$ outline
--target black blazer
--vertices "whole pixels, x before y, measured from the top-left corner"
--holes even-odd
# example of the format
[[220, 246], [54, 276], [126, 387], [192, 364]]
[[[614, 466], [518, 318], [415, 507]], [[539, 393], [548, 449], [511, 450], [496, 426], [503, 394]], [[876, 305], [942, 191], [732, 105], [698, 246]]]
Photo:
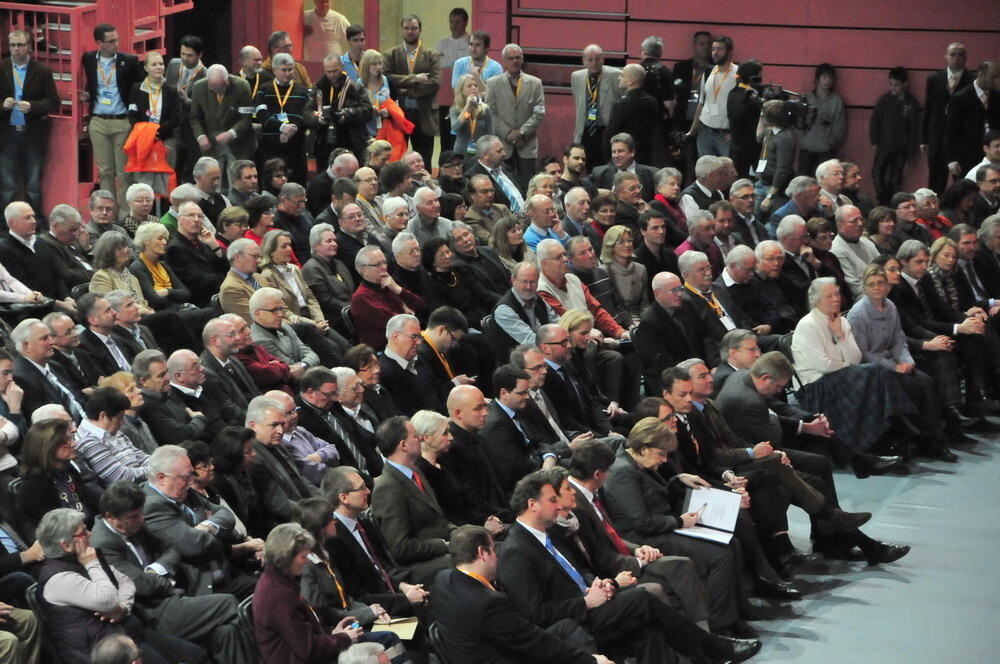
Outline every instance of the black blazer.
[[[380, 475], [384, 465], [383, 458], [377, 449], [377, 445], [374, 434], [363, 427], [338, 404], [334, 404], [331, 408], [331, 415], [339, 422], [350, 439], [361, 452], [366, 461], [369, 473], [373, 477]], [[365, 412], [373, 422], [373, 426], [377, 428], [373, 412]], [[365, 408], [364, 403], [361, 410]]]
[[[464, 176], [468, 179], [475, 175], [485, 175], [489, 177], [494, 187], [494, 203], [503, 205], [509, 208], [511, 207], [511, 201], [505, 193], [500, 185], [486, 168], [477, 160], [475, 164], [469, 168], [464, 172]], [[523, 197], [524, 193], [518, 180], [504, 164], [500, 166], [502, 171], [520, 192]]]
[[[748, 371], [742, 370], [730, 375], [715, 401], [725, 420], [739, 436], [750, 442], [770, 441], [777, 446], [784, 441], [791, 440], [796, 434], [800, 421], [811, 419], [813, 415], [777, 399], [763, 396], [755, 388]], [[776, 414], [771, 416], [771, 410]]]
[[137, 257], [129, 266], [129, 270], [138, 280], [144, 296], [151, 308], [157, 311], [182, 305], [191, 301], [191, 292], [172, 268], [165, 262], [161, 263], [165, 269], [171, 282], [171, 287], [166, 295], [160, 295], [155, 289], [152, 275], [144, 262]]
[[[48, 233], [42, 233], [38, 235], [39, 241], [44, 242], [49, 248], [56, 277], [68, 288], [90, 281], [94, 273], [90, 259], [75, 243], [72, 249], [61, 243]], [[77, 259], [77, 255], [90, 265], [90, 269], [85, 268]]]
[[808, 290], [814, 278], [818, 276], [817, 272], [810, 264], [806, 264], [807, 270], [804, 270], [786, 253], [782, 269], [777, 279], [778, 284], [788, 302], [795, 310], [798, 317], [800, 318], [809, 312], [807, 297]]
[[[618, 552], [604, 527], [603, 523], [594, 506], [573, 484], [569, 485], [576, 495], [577, 506], [573, 511], [579, 523], [577, 534], [586, 548], [593, 569], [603, 578], [614, 578], [621, 570], [633, 568], [636, 559]], [[631, 552], [636, 547], [623, 539]], [[598, 497], [604, 502], [603, 492], [599, 492]], [[609, 521], [615, 526], [609, 515]]]
[[[946, 120], [946, 113], [947, 107], [953, 95], [948, 88], [948, 81], [949, 73], [947, 68], [933, 72], [927, 77], [925, 91], [924, 106], [925, 110], [922, 119], [922, 143], [928, 145], [928, 150], [932, 157], [940, 155], [944, 147], [943, 143]], [[956, 93], [972, 83], [975, 78], [975, 73], [968, 70], [963, 70], [955, 89]]]
[[[326, 421], [322, 415], [315, 407], [303, 400], [301, 396], [295, 396], [296, 404], [299, 408], [299, 425], [317, 437], [335, 445], [338, 451], [340, 460], [338, 464], [351, 466], [358, 468], [360, 464], [343, 440]], [[380, 473], [383, 463], [381, 458], [372, 446], [358, 444], [370, 472], [361, 474], [371, 486], [371, 478]], [[345, 431], [352, 431], [345, 426]]]
[[953, 336], [954, 323], [961, 323], [965, 318], [964, 314], [947, 306], [938, 294], [929, 275], [925, 275], [920, 283], [927, 305], [925, 309], [913, 287], [904, 279], [890, 290], [889, 297], [896, 305], [902, 327], [907, 337], [919, 339], [928, 339], [938, 335]]
[[601, 406], [588, 391], [582, 379], [571, 363], [567, 362], [563, 367], [570, 378], [575, 382], [576, 390], [557, 372], [550, 366], [547, 371], [545, 381], [542, 388], [555, 408], [566, 428], [577, 431], [592, 431], [598, 435], [608, 435], [610, 426]]
[[[317, 168], [322, 170], [311, 180], [307, 186], [307, 204], [308, 210], [314, 217], [318, 217], [322, 212], [330, 207], [332, 195], [333, 178], [330, 175], [325, 165], [318, 164]], [[334, 228], [339, 228], [338, 224], [334, 223]]]
[[84, 388], [96, 385], [101, 373], [96, 363], [88, 352], [81, 348], [76, 348], [73, 355], [79, 364], [79, 369], [68, 356], [57, 350], [50, 359], [50, 362], [60, 367], [74, 388], [81, 393]]
[[445, 403], [438, 398], [435, 380], [429, 366], [418, 357], [415, 361], [416, 375], [402, 368], [398, 363], [380, 354], [379, 361], [381, 368], [381, 386], [388, 390], [401, 413], [410, 417], [419, 410], [426, 409], [446, 413]]
[[591, 664], [594, 660], [593, 655], [572, 646], [562, 639], [527, 620], [504, 593], [489, 589], [477, 580], [456, 569], [445, 569], [436, 576], [430, 609], [432, 617], [446, 635], [448, 661], [454, 664], [517, 664], [551, 662], [570, 664]]
[[[662, 121], [663, 109], [656, 98], [639, 88], [625, 93], [623, 97], [612, 105], [605, 134], [605, 144], [609, 144], [612, 137], [621, 132], [628, 133], [636, 142], [635, 160], [641, 164], [665, 164], [667, 160], [666, 147]], [[647, 201], [655, 194], [654, 190], [648, 194]], [[643, 182], [644, 194], [647, 184]]]
[[204, 388], [211, 394], [221, 394], [239, 408], [245, 410], [249, 403], [259, 392], [252, 378], [240, 361], [235, 358], [231, 358], [229, 364], [236, 376], [231, 375], [209, 351], [205, 350], [201, 354], [200, 359], [206, 372], [207, 378]]
[[230, 267], [224, 255], [217, 255], [199, 242], [194, 244], [179, 234], [175, 234], [169, 239], [165, 262], [191, 291], [191, 302], [201, 307], [208, 305], [212, 296], [219, 292], [220, 287]]
[[[22, 404], [24, 413], [32, 413], [40, 406], [51, 403], [57, 403], [62, 405], [72, 414], [69, 401], [62, 392], [52, 385], [38, 369], [31, 362], [18, 353], [14, 359], [14, 380], [22, 389], [24, 393]], [[87, 401], [82, 393], [67, 376], [58, 365], [50, 362], [47, 367], [54, 374], [61, 384], [71, 392], [79, 405], [83, 407]]]
[[12, 276], [33, 290], [37, 290], [47, 297], [58, 300], [65, 299], [69, 294], [68, 288], [55, 269], [38, 269], [39, 266], [53, 266], [56, 261], [53, 251], [47, 243], [36, 237], [33, 252], [17, 239], [8, 236], [0, 239], [0, 261]]
[[649, 393], [660, 394], [660, 375], [664, 369], [671, 367], [688, 358], [701, 357], [708, 361], [709, 351], [707, 330], [702, 321], [702, 316], [692, 302], [686, 300], [672, 315], [656, 302], [648, 308], [640, 316], [640, 323], [633, 337], [633, 341], [643, 366], [643, 373]]
[[668, 481], [663, 475], [663, 469], [659, 472], [644, 469], [637, 464], [624, 448], [619, 448], [610, 475], [603, 489], [607, 511], [622, 536], [634, 541], [645, 543], [671, 532], [680, 527], [679, 502], [684, 496], [684, 487], [675, 478]]
[[[116, 82], [121, 100], [126, 107], [128, 106], [129, 95], [134, 85], [144, 79], [145, 73], [136, 55], [121, 53], [115, 54], [116, 64]], [[85, 74], [85, 89], [90, 98], [90, 113], [93, 115], [98, 107], [98, 88], [99, 80], [97, 72], [98, 62], [98, 50], [85, 52], [82, 58], [82, 64]]]
[[128, 352], [134, 356], [143, 350], [160, 348], [159, 344], [152, 332], [147, 326], [140, 324], [138, 326], [145, 348], [137, 341], [127, 329], [120, 325], [116, 325], [112, 331], [112, 335], [119, 344], [128, 348]]
[[162, 393], [156, 393], [143, 389], [144, 403], [138, 410], [138, 414], [148, 425], [154, 437], [159, 444], [174, 444], [191, 439], [211, 440], [206, 433], [208, 423], [205, 417], [190, 418], [186, 410], [185, 405], [172, 390]]
[[489, 516], [494, 515], [508, 523], [513, 517], [497, 474], [498, 466], [494, 465], [495, 456], [491, 455], [488, 444], [482, 435], [468, 431], [452, 423], [448, 426], [453, 438], [449, 451], [440, 458], [440, 464], [456, 478], [463, 493], [467, 499], [469, 509], [468, 522], [478, 525], [484, 523]]
[[[655, 186], [655, 177], [656, 169], [641, 162], [636, 156], [635, 173], [642, 186], [642, 200], [650, 201], [656, 193]], [[599, 188], [613, 190], [615, 176], [618, 171], [617, 166], [610, 162], [594, 169], [588, 178]], [[645, 140], [634, 137], [637, 144]]]
[[[772, 325], [772, 332], [778, 334], [793, 331], [800, 317], [798, 310], [786, 297], [777, 279], [765, 279], [755, 273], [750, 283], [731, 288], [737, 300], [748, 313], [756, 308], [747, 304], [746, 300], [751, 299], [747, 290], [751, 288], [760, 302], [758, 306], [762, 307], [761, 312], [764, 317], [763, 322]], [[739, 295], [742, 290], [743, 296]], [[751, 317], [755, 315], [750, 313]]]
[[[33, 143], [40, 141], [47, 142], [50, 123], [50, 115], [60, 108], [61, 102], [51, 69], [34, 58], [30, 58], [23, 83], [22, 100], [30, 102], [31, 106], [29, 111], [25, 116], [27, 138]], [[9, 57], [0, 63], [0, 100], [14, 97], [13, 61]], [[10, 123], [10, 117], [13, 111], [0, 109], [0, 141], [6, 142], [15, 130]]]
[[[101, 341], [90, 329], [85, 329], [80, 335], [80, 346], [88, 352], [97, 364], [101, 375], [108, 376], [122, 370], [106, 344]], [[116, 338], [111, 336], [127, 361], [131, 363], [135, 355], [130, 348], [123, 344]]]
[[500, 407], [495, 398], [488, 406], [488, 415], [485, 426], [481, 432], [482, 439], [488, 441], [486, 449], [492, 458], [496, 477], [508, 501], [517, 482], [526, 475], [541, 468], [542, 460], [542, 450], [537, 441], [530, 439], [531, 430], [523, 420], [522, 426], [529, 438], [527, 443], [512, 419]]
[[[257, 452], [256, 457], [248, 471], [258, 493], [264, 497], [265, 520], [270, 521], [270, 527], [291, 520], [293, 502], [300, 500], [315, 497], [319, 491], [301, 475], [290, 452], [279, 443], [277, 450], [273, 451], [255, 439], [251, 445]], [[276, 458], [276, 454], [282, 454], [288, 463], [287, 467]]]
[[976, 270], [980, 278], [991, 297], [996, 298], [1000, 297], [1000, 257], [985, 246], [980, 246], [974, 260]]
[[413, 615], [412, 606], [403, 594], [396, 591], [399, 583], [408, 581], [409, 577], [397, 567], [389, 551], [384, 538], [378, 526], [367, 516], [362, 516], [359, 520], [373, 549], [373, 553], [387, 573], [396, 588], [388, 588], [371, 560], [351, 533], [338, 521], [335, 536], [326, 542], [326, 547], [331, 559], [336, 561], [345, 590], [350, 596], [368, 604], [378, 603], [392, 615]]
[[971, 84], [953, 94], [947, 106], [944, 136], [945, 159], [949, 162], [957, 161], [961, 166], [962, 172], [966, 172], [982, 160], [982, 141], [984, 134], [984, 124], [988, 123], [991, 128], [1000, 127], [1000, 92], [989, 91], [989, 109], [984, 109], [976, 93], [975, 86]]
[[[182, 114], [181, 101], [178, 93], [175, 88], [164, 85], [161, 89], [162, 96], [159, 127], [156, 137], [162, 141], [173, 137], [176, 129], [181, 122]], [[149, 121], [150, 101], [148, 93], [140, 89], [142, 82], [141, 80], [132, 86], [126, 105], [128, 110], [129, 120], [132, 124]]]
[[199, 439], [210, 444], [218, 432], [229, 425], [242, 426], [245, 420], [245, 411], [237, 406], [223, 394], [209, 390], [206, 383], [202, 388], [201, 397], [185, 394], [171, 385], [171, 392], [186, 407], [193, 411], [200, 412], [205, 416], [206, 426]]
[[[664, 271], [679, 275], [678, 258], [672, 249], [666, 244], [660, 248], [659, 256], [654, 255], [640, 237], [635, 247], [634, 260], [645, 266], [646, 270], [648, 283], [651, 292], [652, 281], [656, 274]], [[676, 244], [681, 244], [686, 238], [685, 234]], [[667, 244], [671, 243], [675, 238], [668, 237]]]

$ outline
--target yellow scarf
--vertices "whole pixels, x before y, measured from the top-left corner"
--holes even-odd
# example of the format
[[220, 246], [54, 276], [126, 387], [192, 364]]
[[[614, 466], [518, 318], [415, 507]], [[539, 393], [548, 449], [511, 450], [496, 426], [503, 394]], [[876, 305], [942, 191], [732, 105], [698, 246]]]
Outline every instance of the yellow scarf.
[[714, 293], [710, 291], [710, 297], [705, 295], [687, 282], [683, 285], [691, 292], [703, 299], [719, 318], [724, 317], [724, 312]]
[[172, 283], [168, 273], [164, 265], [160, 262], [152, 263], [144, 253], [140, 253], [140, 259], [148, 269], [152, 277], [154, 289], [158, 290], [163, 289], [172, 289]]

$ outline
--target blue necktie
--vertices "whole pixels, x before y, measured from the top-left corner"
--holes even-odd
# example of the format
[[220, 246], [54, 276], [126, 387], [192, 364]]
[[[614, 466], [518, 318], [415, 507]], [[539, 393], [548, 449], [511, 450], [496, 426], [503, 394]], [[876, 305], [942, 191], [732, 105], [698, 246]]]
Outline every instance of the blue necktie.
[[21, 549], [13, 538], [8, 533], [8, 532], [0, 526], [0, 545], [2, 545], [8, 554], [13, 553], [20, 552]]
[[545, 548], [551, 553], [558, 563], [571, 579], [576, 583], [580, 590], [584, 594], [588, 591], [588, 587], [580, 573], [575, 569], [569, 561], [565, 559], [562, 555], [554, 546], [550, 537], [546, 536]]
[[255, 291], [260, 289], [260, 285], [255, 279], [252, 274], [247, 277], [247, 282], [252, 286]]
[[523, 204], [523, 198], [516, 186], [506, 176], [500, 168], [493, 170], [494, 179], [500, 187], [510, 204], [510, 208], [512, 212], [519, 212]]

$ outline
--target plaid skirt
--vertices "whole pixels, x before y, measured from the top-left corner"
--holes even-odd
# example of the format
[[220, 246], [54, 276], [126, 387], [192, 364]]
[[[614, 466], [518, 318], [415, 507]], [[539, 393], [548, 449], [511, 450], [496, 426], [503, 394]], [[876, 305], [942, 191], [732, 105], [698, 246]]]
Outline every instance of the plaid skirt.
[[808, 411], [826, 415], [836, 436], [850, 448], [859, 452], [865, 452], [883, 435], [890, 425], [889, 419], [891, 415], [916, 413], [917, 409], [888, 370], [880, 365], [870, 364], [858, 364], [836, 371], [800, 388], [795, 395], [800, 407]]

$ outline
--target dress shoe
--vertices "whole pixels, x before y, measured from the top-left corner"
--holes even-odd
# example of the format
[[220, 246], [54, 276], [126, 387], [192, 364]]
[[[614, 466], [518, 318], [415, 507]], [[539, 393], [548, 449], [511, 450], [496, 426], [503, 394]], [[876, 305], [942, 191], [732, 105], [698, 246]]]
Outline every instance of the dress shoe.
[[949, 449], [941, 444], [927, 449], [922, 455], [928, 458], [939, 460], [951, 463], [955, 463], [959, 460], [958, 456]]
[[801, 592], [799, 591], [790, 583], [782, 581], [774, 581], [758, 576], [755, 580], [756, 593], [758, 596], [786, 600], [798, 600], [802, 598]]
[[816, 521], [816, 531], [823, 535], [854, 530], [870, 520], [872, 514], [868, 512], [860, 512], [856, 513], [846, 512], [836, 507], [829, 518]]
[[721, 664], [725, 662], [742, 662], [752, 657], [759, 652], [763, 643], [758, 639], [737, 639], [716, 635], [710, 635], [702, 645], [703, 661], [712, 664]]
[[980, 423], [981, 419], [978, 417], [969, 417], [961, 413], [957, 406], [951, 405], [944, 408], [944, 418], [947, 424], [950, 429], [969, 428], [973, 427]]
[[984, 412], [991, 414], [1000, 414], [1000, 403], [996, 400], [985, 397], [978, 402], [979, 408]]
[[855, 544], [821, 543], [818, 539], [813, 545], [813, 552], [821, 555], [826, 559], [831, 560], [850, 561], [850, 562], [863, 560], [867, 559], [865, 555]]
[[853, 471], [856, 477], [860, 479], [864, 479], [871, 475], [881, 475], [893, 471], [899, 472], [905, 474], [901, 469], [905, 468], [902, 457], [896, 456], [879, 456], [875, 455], [858, 453], [853, 456], [850, 462]]
[[912, 548], [908, 545], [900, 545], [888, 544], [879, 542], [864, 553], [869, 566], [897, 561], [909, 553]]
[[743, 620], [737, 620], [725, 629], [729, 636], [738, 639], [755, 639], [759, 637], [759, 633], [749, 624]]

